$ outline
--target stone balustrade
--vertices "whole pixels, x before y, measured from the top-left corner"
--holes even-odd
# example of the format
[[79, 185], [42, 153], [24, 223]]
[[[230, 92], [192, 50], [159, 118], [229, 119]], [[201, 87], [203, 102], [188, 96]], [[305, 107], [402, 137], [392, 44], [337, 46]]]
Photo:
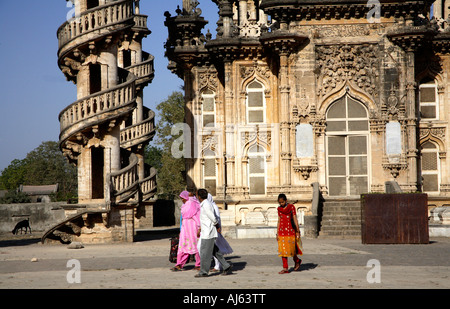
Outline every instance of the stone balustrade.
[[62, 133], [68, 128], [80, 122], [88, 120], [88, 119], [109, 111], [113, 111], [122, 106], [127, 105], [135, 100], [135, 83], [136, 79], [132, 77], [132, 79], [122, 84], [112, 88], [89, 96], [77, 101], [70, 105], [60, 113], [59, 117], [61, 129]]
[[134, 27], [139, 28], [147, 29], [147, 22], [148, 16], [144, 15], [135, 15], [134, 17], [134, 21], [135, 23]]
[[126, 68], [126, 70], [130, 71], [133, 74], [139, 79], [147, 78], [153, 76], [154, 72], [154, 56], [151, 55], [147, 53], [146, 52], [144, 56], [145, 60], [144, 61], [140, 63]]
[[144, 179], [140, 182], [140, 187], [143, 197], [144, 201], [152, 197], [156, 192], [157, 185], [156, 184], [156, 173], [157, 173], [155, 168], [151, 168], [150, 174], [151, 175]]
[[154, 119], [155, 114], [151, 112], [150, 116], [144, 121], [140, 123], [126, 128], [121, 131], [120, 136], [120, 140], [122, 147], [125, 147], [127, 143], [132, 143], [133, 140], [137, 140], [143, 137], [151, 135], [155, 130]]
[[138, 160], [136, 154], [131, 154], [130, 159], [130, 164], [126, 167], [116, 172], [110, 174], [112, 189], [112, 194], [115, 200], [115, 203], [119, 203], [126, 200], [138, 192], [139, 187], [138, 164]]
[[[59, 42], [59, 48], [63, 47], [66, 44], [80, 36], [93, 31], [102, 29], [102, 28], [122, 23], [134, 17], [133, 0], [125, 0], [121, 1], [115, 1], [94, 8], [81, 13], [80, 16], [76, 16], [65, 23], [58, 29], [57, 34]], [[143, 20], [141, 17], [137, 19], [141, 24]]]

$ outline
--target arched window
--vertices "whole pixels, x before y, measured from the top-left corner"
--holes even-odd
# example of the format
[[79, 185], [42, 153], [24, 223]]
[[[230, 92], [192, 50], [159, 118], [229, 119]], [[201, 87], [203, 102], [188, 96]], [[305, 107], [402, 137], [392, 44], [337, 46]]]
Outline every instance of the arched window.
[[368, 163], [369, 149], [369, 123], [367, 110], [363, 104], [346, 95], [333, 103], [327, 111], [326, 133], [327, 153], [327, 164], [328, 186], [330, 196], [353, 196], [368, 192], [369, 184], [369, 167]]
[[214, 92], [210, 90], [207, 90], [202, 93], [203, 104], [202, 105], [202, 123], [203, 127], [215, 127], [215, 96]]
[[421, 150], [421, 165], [422, 169], [423, 191], [426, 192], [432, 192], [436, 193], [439, 192], [440, 178], [440, 164], [438, 147], [433, 143], [431, 141], [427, 141], [422, 145]]
[[203, 153], [204, 164], [203, 168], [203, 172], [204, 188], [210, 193], [214, 196], [216, 195], [217, 179], [216, 156], [215, 152], [208, 148]]
[[439, 110], [437, 86], [434, 80], [429, 78], [425, 78], [427, 79], [422, 80], [419, 87], [419, 94], [420, 116], [421, 119], [439, 119]]
[[254, 81], [248, 85], [247, 90], [247, 100], [246, 104], [247, 114], [247, 123], [251, 124], [252, 123], [265, 123], [265, 102], [264, 87], [260, 82]]
[[264, 195], [266, 192], [266, 173], [265, 152], [264, 148], [258, 145], [254, 145], [248, 149], [248, 155], [249, 160], [248, 167], [249, 189], [250, 194]]

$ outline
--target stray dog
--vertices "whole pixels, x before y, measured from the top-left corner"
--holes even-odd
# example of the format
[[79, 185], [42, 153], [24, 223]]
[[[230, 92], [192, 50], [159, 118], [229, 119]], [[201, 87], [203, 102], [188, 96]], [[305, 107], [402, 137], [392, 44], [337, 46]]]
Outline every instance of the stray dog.
[[30, 232], [31, 235], [31, 228], [29, 224], [29, 219], [28, 219], [26, 220], [25, 220], [18, 222], [13, 230], [12, 229], [12, 234], [17, 235], [20, 228], [21, 233], [22, 235], [23, 229], [24, 227], [25, 229], [25, 233], [26, 235], [28, 228]]

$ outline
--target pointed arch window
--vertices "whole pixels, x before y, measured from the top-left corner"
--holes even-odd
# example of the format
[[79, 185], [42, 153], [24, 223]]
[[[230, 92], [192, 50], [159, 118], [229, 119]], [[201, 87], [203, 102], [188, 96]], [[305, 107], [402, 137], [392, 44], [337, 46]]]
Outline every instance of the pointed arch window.
[[369, 126], [368, 113], [365, 106], [348, 95], [346, 95], [333, 103], [327, 111], [326, 141], [328, 186], [330, 196], [353, 196], [368, 192], [369, 186], [369, 144]]
[[420, 117], [422, 119], [439, 119], [439, 113], [438, 94], [436, 82], [430, 78], [426, 78], [421, 81], [419, 88], [419, 95]]
[[265, 123], [265, 103], [264, 86], [256, 80], [252, 82], [247, 86], [247, 99], [246, 103], [247, 117], [247, 123], [251, 124], [254, 123]]
[[266, 171], [265, 152], [264, 148], [259, 145], [254, 145], [248, 149], [248, 166], [249, 188], [249, 194], [264, 195], [266, 192]]
[[434, 193], [438, 193], [440, 184], [440, 164], [438, 146], [431, 141], [427, 141], [422, 145], [421, 150], [421, 156], [422, 178], [423, 192]]
[[205, 127], [215, 127], [215, 117], [216, 113], [215, 106], [215, 94], [212, 90], [207, 90], [202, 93], [202, 102], [203, 100], [202, 109], [202, 126]]

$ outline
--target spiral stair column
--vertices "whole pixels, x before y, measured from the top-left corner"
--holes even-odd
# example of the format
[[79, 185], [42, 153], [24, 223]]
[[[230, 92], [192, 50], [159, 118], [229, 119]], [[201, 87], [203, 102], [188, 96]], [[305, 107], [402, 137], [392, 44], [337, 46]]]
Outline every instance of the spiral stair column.
[[156, 175], [155, 170], [143, 163], [143, 151], [154, 135], [154, 113], [143, 106], [143, 88], [151, 82], [154, 76], [153, 56], [142, 51], [142, 39], [151, 33], [147, 27], [147, 16], [139, 14], [139, 0], [79, 0], [79, 14], [62, 25], [57, 32], [59, 42], [58, 65], [68, 80], [77, 85], [77, 101], [66, 107], [59, 115], [61, 128], [59, 145], [62, 151], [69, 161], [78, 167], [78, 204], [66, 212], [68, 219], [52, 228], [45, 235], [42, 240], [55, 239], [67, 242], [78, 240], [86, 243], [96, 242], [133, 241], [135, 208], [139, 206], [144, 198], [149, 199], [154, 195], [156, 186]]

